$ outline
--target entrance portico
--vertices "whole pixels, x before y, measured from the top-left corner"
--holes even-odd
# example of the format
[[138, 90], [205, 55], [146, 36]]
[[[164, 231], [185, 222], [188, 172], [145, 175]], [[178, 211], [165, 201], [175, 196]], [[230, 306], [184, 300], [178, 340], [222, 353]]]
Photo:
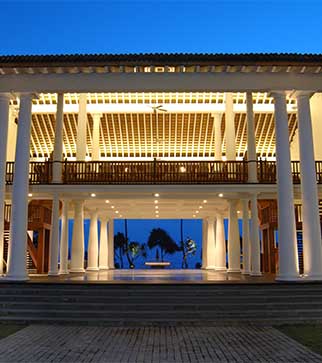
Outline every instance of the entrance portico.
[[[92, 223], [88, 269], [114, 269], [114, 247], [113, 218], [206, 218], [203, 268], [241, 273], [241, 255], [244, 274], [261, 275], [261, 263], [258, 224], [258, 203], [262, 200], [278, 200], [278, 240], [279, 260], [277, 277], [281, 280], [298, 280], [299, 273], [294, 204], [303, 204], [304, 274], [307, 279], [322, 280], [322, 254], [318, 204], [320, 190], [315, 181], [321, 182], [321, 162], [314, 160], [313, 130], [308, 93], [320, 92], [321, 74], [310, 68], [322, 69], [318, 62], [306, 66], [299, 71], [296, 61], [279, 59], [278, 66], [266, 64], [266, 60], [230, 59], [237, 64], [228, 70], [216, 56], [200, 63], [189, 60], [185, 66], [175, 64], [182, 58], [172, 59], [175, 65], [171, 66], [151, 57], [152, 64], [142, 66], [134, 56], [127, 66], [122, 65], [121, 57], [116, 67], [107, 57], [104, 64], [94, 65], [94, 60], [84, 60], [85, 65], [74, 64], [72, 68], [61, 59], [59, 65], [30, 64], [23, 58], [19, 67], [0, 59], [0, 90], [3, 94], [0, 106], [1, 123], [7, 128], [10, 108], [19, 108], [15, 162], [1, 155], [0, 166], [8, 162], [6, 168], [0, 168], [2, 184], [0, 191], [0, 202], [11, 200], [10, 236], [7, 272], [6, 278], [17, 280], [28, 279], [25, 262], [26, 249], [28, 197], [37, 200], [53, 200], [50, 247], [50, 275], [58, 275], [58, 255], [62, 261], [61, 272], [66, 274], [66, 228], [62, 234], [59, 250], [58, 221], [61, 210], [60, 200], [64, 202], [64, 216], [73, 215], [74, 225], [69, 272], [84, 273], [84, 218], [91, 215]], [[290, 147], [298, 130], [299, 137], [299, 160], [292, 160]], [[223, 232], [223, 218], [229, 218], [227, 256]], [[244, 218], [243, 241], [241, 246], [237, 214]], [[101, 244], [94, 230], [98, 217], [101, 221]], [[252, 220], [249, 234], [246, 227], [249, 212]], [[14, 91], [10, 104], [7, 94]], [[19, 69], [18, 74], [11, 74], [12, 68]]]

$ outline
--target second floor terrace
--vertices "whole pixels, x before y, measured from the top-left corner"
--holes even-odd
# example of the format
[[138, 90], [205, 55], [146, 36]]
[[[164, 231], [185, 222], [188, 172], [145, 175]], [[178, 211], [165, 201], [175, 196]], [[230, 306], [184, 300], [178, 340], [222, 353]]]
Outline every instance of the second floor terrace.
[[[242, 184], [249, 183], [248, 176], [248, 161], [160, 161], [156, 159], [152, 161], [66, 161], [59, 163], [58, 168], [61, 174], [58, 184], [122, 184], [126, 185], [135, 184]], [[29, 181], [30, 185], [36, 185], [57, 184], [53, 179], [53, 173], [54, 163], [57, 167], [57, 162], [47, 161], [43, 162], [30, 162], [29, 167]], [[268, 184], [272, 184], [276, 183], [276, 161], [256, 161], [257, 177], [257, 183]], [[293, 160], [291, 164], [293, 184], [301, 183], [300, 162]], [[13, 162], [7, 162], [6, 169], [6, 184], [9, 185], [13, 184], [15, 163]], [[316, 161], [316, 177], [317, 183], [322, 184], [322, 161]]]

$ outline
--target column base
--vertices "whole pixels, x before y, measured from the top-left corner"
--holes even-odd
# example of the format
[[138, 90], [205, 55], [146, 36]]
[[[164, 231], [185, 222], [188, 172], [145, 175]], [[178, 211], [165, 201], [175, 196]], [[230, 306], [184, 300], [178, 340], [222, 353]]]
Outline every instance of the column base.
[[255, 276], [253, 277], [258, 276], [262, 276], [262, 273], [260, 272], [252, 272], [251, 271], [250, 276]]
[[228, 268], [227, 272], [230, 273], [239, 273], [242, 271], [240, 269], [236, 268]]
[[27, 281], [29, 280], [29, 276], [24, 275], [18, 276], [10, 276], [6, 275], [3, 277], [1, 277], [1, 280], [4, 281], [19, 281], [24, 282], [22, 281]]
[[69, 272], [72, 273], [84, 273], [85, 271], [85, 269], [83, 268], [71, 268]]
[[104, 270], [109, 270], [109, 267], [107, 266], [100, 266], [99, 269], [99, 271]]
[[217, 268], [214, 266], [208, 266], [204, 269], [209, 270], [214, 270]]
[[302, 278], [298, 275], [287, 275], [283, 274], [285, 275], [277, 275], [275, 279], [277, 281], [294, 281], [294, 282], [302, 280]]
[[97, 267], [87, 267], [86, 271], [97, 271], [100, 269]]
[[303, 275], [303, 279], [306, 281], [322, 281], [322, 275], [320, 274], [316, 274], [318, 275]]
[[58, 276], [59, 274], [58, 270], [57, 272], [51, 271], [49, 271], [48, 274], [48, 276]]
[[69, 271], [67, 270], [60, 270], [59, 273], [59, 275], [68, 275], [69, 273]]
[[227, 268], [225, 267], [216, 267], [215, 270], [219, 272], [227, 272]]
[[250, 275], [251, 273], [251, 271], [249, 270], [244, 270], [240, 273], [242, 273], [242, 275]]

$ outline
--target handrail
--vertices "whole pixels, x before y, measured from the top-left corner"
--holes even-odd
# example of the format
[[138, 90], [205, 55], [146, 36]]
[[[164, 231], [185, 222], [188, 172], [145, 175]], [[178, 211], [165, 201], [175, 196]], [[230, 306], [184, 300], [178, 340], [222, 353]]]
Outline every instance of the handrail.
[[[62, 184], [224, 184], [242, 184], [248, 182], [248, 161], [160, 161], [155, 159], [154, 161], [66, 161], [62, 162]], [[45, 162], [30, 162], [29, 167], [29, 182], [31, 185], [44, 184], [50, 184], [52, 180], [53, 161], [47, 161]], [[276, 162], [274, 161], [259, 160], [257, 163], [257, 171], [258, 183], [269, 184], [275, 184], [277, 179]], [[301, 181], [299, 161], [292, 161], [291, 164], [293, 183], [297, 185]], [[13, 183], [14, 169], [14, 162], [7, 162], [6, 169], [6, 183], [9, 185]], [[322, 184], [322, 161], [315, 161], [317, 182]]]

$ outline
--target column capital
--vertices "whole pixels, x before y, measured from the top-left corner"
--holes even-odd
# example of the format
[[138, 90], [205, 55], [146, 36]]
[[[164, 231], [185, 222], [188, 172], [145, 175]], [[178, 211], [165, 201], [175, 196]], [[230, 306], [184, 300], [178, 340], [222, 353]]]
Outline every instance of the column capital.
[[296, 92], [292, 93], [292, 96], [294, 96], [298, 99], [303, 97], [308, 98], [309, 98], [316, 92], [312, 91], [294, 91]]
[[98, 112], [92, 112], [91, 114], [94, 120], [96, 117], [96, 119], [100, 119], [103, 115], [102, 113]]
[[271, 90], [273, 91], [269, 92], [269, 96], [271, 97], [278, 98], [282, 98], [284, 97], [285, 99], [287, 92], [284, 90]]

